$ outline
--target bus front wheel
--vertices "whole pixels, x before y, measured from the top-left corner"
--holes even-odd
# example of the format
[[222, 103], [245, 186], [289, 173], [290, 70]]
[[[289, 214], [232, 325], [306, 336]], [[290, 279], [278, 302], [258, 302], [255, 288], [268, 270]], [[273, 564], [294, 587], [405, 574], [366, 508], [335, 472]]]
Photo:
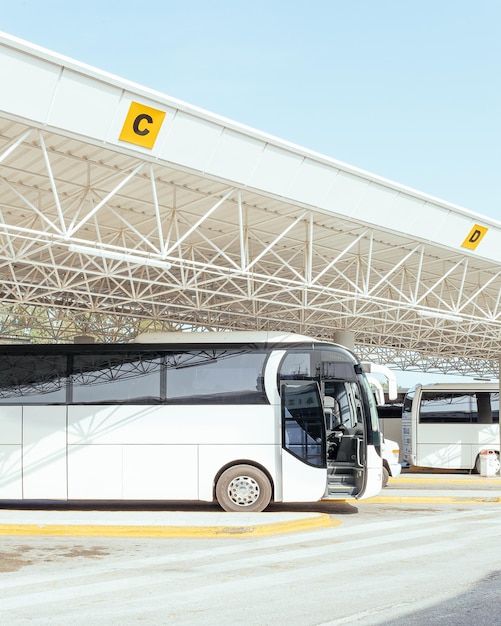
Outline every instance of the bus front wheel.
[[219, 504], [226, 512], [262, 512], [270, 503], [272, 491], [270, 482], [267, 476], [260, 470], [250, 465], [239, 465], [229, 468], [223, 472], [216, 484], [216, 497]]
[[384, 466], [383, 465], [382, 472], [382, 488], [384, 488], [387, 486], [389, 479], [389, 473], [388, 469]]

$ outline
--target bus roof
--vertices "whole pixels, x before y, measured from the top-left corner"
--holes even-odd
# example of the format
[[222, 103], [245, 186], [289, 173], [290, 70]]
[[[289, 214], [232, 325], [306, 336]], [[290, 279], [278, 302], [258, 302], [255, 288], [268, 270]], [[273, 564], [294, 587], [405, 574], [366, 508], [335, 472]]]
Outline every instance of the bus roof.
[[292, 333], [286, 333], [278, 331], [233, 331], [223, 332], [219, 331], [195, 332], [184, 332], [174, 331], [172, 332], [163, 332], [143, 333], [138, 335], [133, 341], [133, 343], [162, 343], [166, 344], [211, 343], [296, 343], [300, 342], [317, 343], [327, 343], [324, 341], [303, 335]]
[[490, 382], [470, 381], [472, 382], [458, 383], [443, 383], [421, 384], [417, 384], [409, 389], [408, 393], [413, 392], [420, 388], [423, 391], [449, 391], [453, 392], [468, 391], [498, 391], [500, 387], [499, 382]]

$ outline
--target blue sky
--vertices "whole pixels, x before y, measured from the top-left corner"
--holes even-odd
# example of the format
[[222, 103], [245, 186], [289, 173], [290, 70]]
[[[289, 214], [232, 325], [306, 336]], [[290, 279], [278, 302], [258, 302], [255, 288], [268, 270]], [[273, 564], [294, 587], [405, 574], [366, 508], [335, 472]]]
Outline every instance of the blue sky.
[[170, 0], [78, 2], [54, 0], [0, 0], [0, 30], [236, 121], [490, 217], [500, 220], [501, 128], [499, 122], [501, 107], [501, 3], [497, 0], [349, 0], [253, 0], [252, 4], [223, 0], [179, 2]]

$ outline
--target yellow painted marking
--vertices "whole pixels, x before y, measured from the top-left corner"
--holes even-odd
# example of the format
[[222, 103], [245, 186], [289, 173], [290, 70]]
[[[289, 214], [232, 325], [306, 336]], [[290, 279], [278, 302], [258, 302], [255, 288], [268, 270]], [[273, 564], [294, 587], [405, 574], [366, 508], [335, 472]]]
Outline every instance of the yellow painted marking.
[[378, 496], [357, 502], [357, 506], [361, 504], [393, 504], [397, 503], [418, 504], [477, 504], [481, 503], [486, 504], [501, 504], [501, 497], [494, 496], [466, 497], [434, 496]]
[[44, 524], [0, 524], [0, 535], [24, 535], [81, 536], [121, 537], [153, 538], [182, 537], [216, 537], [263, 536], [304, 531], [341, 525], [341, 521], [332, 519], [326, 514], [320, 514], [313, 518], [301, 519], [293, 521], [250, 526], [154, 526], [137, 526], [130, 525], [118, 526], [114, 525]]
[[498, 484], [501, 489], [501, 476], [496, 477], [477, 477], [468, 479], [454, 478], [450, 479], [442, 478], [424, 478], [404, 477], [392, 478], [390, 477], [389, 482], [393, 484], [405, 483], [428, 484], [468, 484], [477, 486], [486, 485], [493, 485]]
[[130, 105], [129, 110], [120, 134], [119, 140], [134, 144], [143, 147], [151, 149], [154, 145], [166, 114], [165, 111], [159, 110], [137, 102], [132, 101]]
[[476, 224], [475, 224], [461, 245], [466, 248], [473, 250], [475, 250], [487, 232], [489, 228]]

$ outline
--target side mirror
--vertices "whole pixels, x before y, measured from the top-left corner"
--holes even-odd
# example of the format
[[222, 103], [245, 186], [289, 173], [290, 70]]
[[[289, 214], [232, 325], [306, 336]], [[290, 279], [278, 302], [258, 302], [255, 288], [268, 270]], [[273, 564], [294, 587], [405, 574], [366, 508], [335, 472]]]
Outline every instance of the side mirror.
[[381, 374], [387, 378], [388, 384], [388, 396], [389, 400], [396, 400], [398, 397], [398, 389], [396, 377], [395, 375], [388, 367], [373, 363], [365, 362], [362, 365], [362, 370], [367, 374], [374, 373]]
[[385, 404], [384, 391], [380, 381], [372, 376], [368, 375], [367, 378], [369, 382], [374, 388], [374, 394], [376, 398], [376, 403], [379, 407]]

